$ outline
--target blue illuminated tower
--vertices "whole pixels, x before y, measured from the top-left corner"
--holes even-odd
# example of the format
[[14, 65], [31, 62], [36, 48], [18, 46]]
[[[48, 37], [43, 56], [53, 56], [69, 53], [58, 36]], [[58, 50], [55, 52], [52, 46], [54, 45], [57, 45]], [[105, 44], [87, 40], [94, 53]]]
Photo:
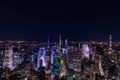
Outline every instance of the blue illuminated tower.
[[55, 51], [55, 53], [53, 55], [53, 72], [54, 74], [59, 76], [60, 72], [61, 62], [61, 57], [59, 53]]

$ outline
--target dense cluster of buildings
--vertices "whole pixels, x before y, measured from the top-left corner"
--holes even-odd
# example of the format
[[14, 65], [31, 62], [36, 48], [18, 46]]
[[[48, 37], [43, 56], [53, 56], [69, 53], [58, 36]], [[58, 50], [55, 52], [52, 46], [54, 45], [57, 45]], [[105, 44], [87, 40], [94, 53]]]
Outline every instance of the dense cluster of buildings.
[[[61, 35], [60, 38], [59, 43], [50, 43], [48, 37], [48, 42], [44, 43], [42, 42], [32, 41], [26, 42], [28, 41], [0, 41], [0, 68], [4, 70], [5, 68], [5, 70], [9, 68], [10, 72], [11, 71], [13, 72], [10, 74], [5, 71], [5, 73], [4, 77], [8, 76], [5, 74], [9, 74], [8, 78], [9, 77], [17, 70], [22, 76], [24, 72], [24, 77], [21, 77], [23, 78], [19, 80], [25, 79], [32, 74], [34, 74], [34, 71], [38, 72], [41, 71], [42, 67], [46, 68], [44, 70], [46, 77], [50, 79], [55, 78], [51, 76], [57, 76], [61, 78], [64, 77], [69, 78], [65, 76], [67, 76], [78, 79], [79, 78], [85, 78], [88, 76], [93, 80], [111, 79], [113, 78], [117, 80], [118, 78], [119, 80], [120, 72], [120, 42], [112, 42], [112, 35], [109, 36], [109, 41], [107, 42], [98, 42], [92, 41], [88, 42], [72, 41], [67, 41], [67, 39], [64, 41], [61, 40]], [[25, 65], [24, 69], [20, 70], [19, 68], [22, 67], [23, 63]], [[33, 72], [32, 73], [29, 71], [33, 70]]]

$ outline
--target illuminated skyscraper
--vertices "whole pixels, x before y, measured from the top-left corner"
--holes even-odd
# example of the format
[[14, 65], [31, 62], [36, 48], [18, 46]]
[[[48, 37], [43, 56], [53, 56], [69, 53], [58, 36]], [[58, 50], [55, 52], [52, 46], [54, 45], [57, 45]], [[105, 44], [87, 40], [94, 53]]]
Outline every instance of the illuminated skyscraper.
[[3, 63], [4, 55], [3, 51], [0, 51], [0, 68], [3, 67]]
[[50, 49], [46, 49], [46, 62], [50, 63], [51, 62], [51, 58], [52, 50]]
[[79, 52], [81, 50], [80, 47], [80, 42], [78, 45]]
[[[60, 72], [60, 76], [59, 74], [60, 77], [68, 75], [67, 74], [66, 64], [65, 64], [67, 60], [66, 61], [64, 56], [65, 54], [66, 58], [68, 58], [67, 49], [68, 45], [67, 47], [67, 38], [65, 41], [65, 49], [61, 47], [58, 49], [58, 53], [60, 54], [61, 58], [60, 65], [61, 63], [60, 67], [61, 65]], [[61, 42], [61, 35], [60, 37], [60, 44]], [[64, 50], [65, 52], [63, 56], [63, 54]]]
[[112, 35], [109, 35], [109, 49], [112, 50]]
[[37, 70], [39, 65], [38, 62], [39, 58], [38, 57], [38, 53], [35, 53], [34, 56], [34, 66], [35, 70]]
[[61, 35], [60, 33], [59, 44], [59, 48], [61, 48], [62, 44]]
[[65, 42], [66, 54], [66, 63], [67, 65], [69, 60], [68, 51], [68, 42], [66, 38]]
[[83, 55], [84, 57], [89, 59], [89, 55], [90, 55], [89, 51], [90, 51], [88, 44], [84, 44], [82, 45], [82, 49]]
[[52, 70], [54, 74], [59, 76], [60, 72], [61, 64], [61, 56], [57, 51], [53, 51], [52, 55], [51, 62], [53, 66], [52, 65]]
[[48, 35], [48, 37], [47, 48], [49, 49], [50, 48], [49, 37]]
[[65, 39], [65, 47], [69, 46], [68, 45], [68, 41], [69, 40]]
[[50, 43], [49, 36], [48, 37], [47, 45], [46, 54], [46, 66], [48, 66], [51, 62], [51, 57], [52, 51], [50, 47]]
[[22, 56], [21, 58], [20, 53], [16, 52], [13, 54], [13, 64], [15, 67], [22, 62]]
[[46, 64], [46, 57], [45, 52], [46, 54], [45, 48], [40, 48], [38, 54], [37, 64], [37, 68], [41, 67], [40, 64], [41, 62], [39, 61], [42, 61], [42, 66], [44, 66], [45, 68]]
[[6, 51], [5, 49], [5, 57], [3, 66], [5, 67], [9, 67], [12, 71], [14, 69], [13, 62], [13, 47], [9, 47]]

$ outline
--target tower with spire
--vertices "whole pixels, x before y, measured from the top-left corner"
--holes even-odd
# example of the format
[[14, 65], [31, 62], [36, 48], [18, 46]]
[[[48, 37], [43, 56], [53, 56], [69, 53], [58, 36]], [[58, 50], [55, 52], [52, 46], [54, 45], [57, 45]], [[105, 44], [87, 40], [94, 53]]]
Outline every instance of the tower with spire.
[[112, 50], [112, 35], [109, 35], [109, 49]]
[[[63, 58], [62, 45], [61, 35], [60, 33], [59, 40], [59, 44], [58, 53], [60, 54], [61, 58], [61, 63], [60, 61], [61, 68], [60, 69], [60, 73], [59, 77], [65, 76], [67, 71], [66, 72], [66, 67], [65, 62], [66, 64], [64, 57]], [[65, 44], [67, 48], [67, 40], [65, 43]]]
[[61, 38], [61, 34], [60, 33], [59, 40], [59, 48], [61, 49], [62, 42]]
[[49, 41], [49, 35], [48, 37], [47, 47], [49, 50], [50, 46]]
[[67, 47], [68, 42], [66, 38], [65, 40], [65, 46], [67, 49]]
[[65, 39], [65, 43], [66, 53], [66, 65], [68, 62], [68, 58], [69, 60], [68, 55], [68, 43], [67, 39]]
[[79, 41], [78, 48], [80, 52], [80, 43]]

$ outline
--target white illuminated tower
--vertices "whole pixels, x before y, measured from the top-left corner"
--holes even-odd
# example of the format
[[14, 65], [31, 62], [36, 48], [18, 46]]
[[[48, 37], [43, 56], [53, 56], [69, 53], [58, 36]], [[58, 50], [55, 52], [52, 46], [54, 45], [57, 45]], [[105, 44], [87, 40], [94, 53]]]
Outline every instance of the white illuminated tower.
[[112, 35], [109, 35], [109, 49], [112, 50]]
[[12, 69], [13, 67], [13, 48], [11, 47], [10, 46], [8, 50], [9, 56], [9, 66], [8, 67]]
[[14, 69], [13, 62], [13, 49], [14, 48], [10, 47], [6, 50], [5, 51], [5, 56], [4, 63], [4, 67], [9, 67], [11, 71], [12, 70]]

